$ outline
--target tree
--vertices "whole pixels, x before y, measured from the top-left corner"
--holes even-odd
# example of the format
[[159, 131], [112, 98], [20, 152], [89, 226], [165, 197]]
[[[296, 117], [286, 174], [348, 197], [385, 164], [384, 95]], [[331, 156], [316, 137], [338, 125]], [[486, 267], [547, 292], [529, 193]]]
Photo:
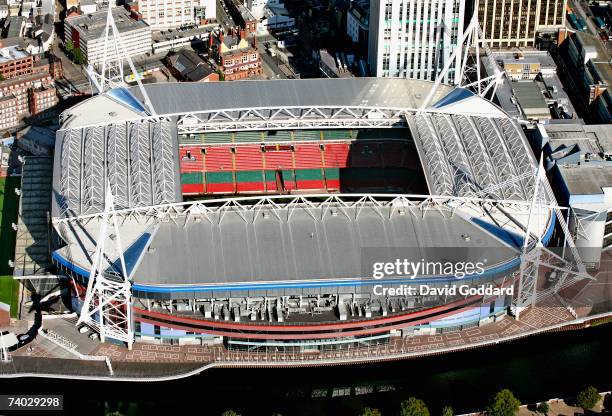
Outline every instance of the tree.
[[362, 411], [361, 410], [360, 416], [382, 416], [380, 411], [376, 408], [365, 407]]
[[445, 406], [442, 410], [442, 416], [454, 416], [454, 411], [452, 407], [450, 406]]
[[506, 389], [501, 389], [493, 398], [486, 410], [489, 416], [514, 416], [518, 411], [520, 406], [520, 402], [513, 394], [510, 390]]
[[580, 407], [585, 411], [592, 409], [598, 402], [601, 398], [596, 388], [591, 385], [584, 390], [579, 393], [577, 397], [577, 402]]
[[79, 65], [83, 65], [86, 61], [85, 57], [80, 49], [74, 49], [72, 53], [72, 58], [75, 64]]
[[402, 402], [401, 405], [400, 416], [430, 416], [429, 410], [426, 405], [422, 400], [412, 397], [407, 400]]
[[74, 50], [74, 45], [72, 41], [70, 40], [66, 42], [65, 47], [67, 54], [71, 55]]
[[220, 415], [222, 416], [241, 416], [240, 414], [232, 410], [227, 410]]
[[542, 402], [538, 404], [536, 410], [537, 412], [542, 414], [545, 415], [549, 412], [549, 406], [547, 402]]

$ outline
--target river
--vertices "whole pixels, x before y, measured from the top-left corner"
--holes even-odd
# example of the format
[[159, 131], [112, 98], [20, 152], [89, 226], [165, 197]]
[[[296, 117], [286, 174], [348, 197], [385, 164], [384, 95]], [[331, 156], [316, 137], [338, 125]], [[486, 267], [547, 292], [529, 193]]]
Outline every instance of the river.
[[487, 348], [432, 357], [369, 365], [292, 369], [214, 369], [196, 377], [164, 383], [146, 383], [142, 384], [48, 380], [22, 380], [0, 383], [0, 392], [64, 393], [66, 410], [73, 414], [104, 414], [104, 408], [119, 408], [127, 415], [219, 415], [223, 410], [234, 409], [244, 416], [280, 414], [284, 416], [356, 415], [364, 405], [378, 407], [384, 416], [396, 414], [401, 401], [411, 396], [422, 398], [428, 405], [433, 416], [439, 415], [442, 406], [451, 404], [457, 413], [481, 409], [490, 396], [501, 388], [510, 388], [524, 404], [550, 398], [574, 396], [581, 389], [591, 384], [602, 390], [610, 390], [612, 386], [612, 324], [584, 330], [547, 334]]

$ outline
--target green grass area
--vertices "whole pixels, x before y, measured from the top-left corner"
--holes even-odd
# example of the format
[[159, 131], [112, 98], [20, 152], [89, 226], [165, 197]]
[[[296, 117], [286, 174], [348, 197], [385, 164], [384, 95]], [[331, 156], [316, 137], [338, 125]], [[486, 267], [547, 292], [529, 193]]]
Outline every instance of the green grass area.
[[16, 317], [17, 313], [18, 301], [18, 295], [19, 285], [18, 281], [14, 280], [12, 276], [0, 276], [0, 302], [2, 302], [10, 305], [11, 309], [10, 313], [12, 317]]
[[12, 270], [7, 263], [14, 258], [15, 242], [16, 234], [11, 225], [13, 223], [17, 223], [18, 207], [18, 197], [14, 191], [20, 184], [20, 177], [9, 177], [7, 178], [0, 178], [0, 301], [11, 305], [11, 313], [13, 317], [16, 313], [18, 296], [18, 283], [12, 279]]

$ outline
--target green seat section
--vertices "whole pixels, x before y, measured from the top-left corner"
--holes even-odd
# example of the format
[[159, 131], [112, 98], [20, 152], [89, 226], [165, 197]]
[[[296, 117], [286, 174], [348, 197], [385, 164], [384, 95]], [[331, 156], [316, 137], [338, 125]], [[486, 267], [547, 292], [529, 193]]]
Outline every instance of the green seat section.
[[236, 174], [236, 182], [240, 183], [243, 182], [262, 182], [263, 178], [263, 174], [262, 171], [257, 170], [255, 171], [237, 171]]
[[185, 173], [181, 173], [181, 182], [184, 184], [199, 184], [203, 183], [203, 172], [189, 172]]
[[323, 174], [322, 169], [301, 169], [295, 171], [295, 176], [297, 181], [312, 180], [322, 180], [323, 178]]
[[233, 173], [231, 172], [207, 172], [206, 175], [206, 182], [209, 183], [215, 184], [222, 183], [232, 183], [234, 182]]
[[324, 170], [325, 174], [325, 178], [329, 180], [336, 180], [340, 178], [340, 169], [338, 168], [325, 168]]
[[292, 132], [290, 131], [284, 131], [281, 130], [277, 131], [268, 131], [266, 134], [265, 138], [265, 142], [273, 143], [276, 142], [285, 142], [292, 141], [293, 137], [292, 136]]
[[320, 141], [321, 139], [321, 132], [318, 130], [296, 130], [294, 133], [294, 140], [297, 141]]
[[213, 133], [207, 133], [203, 134], [204, 138], [204, 143], [208, 144], [212, 144], [233, 143], [233, 133], [229, 132], [217, 132]]
[[349, 140], [352, 138], [350, 130], [327, 130], [323, 131], [324, 140]]
[[258, 131], [244, 131], [240, 132], [235, 132], [235, 143], [260, 143], [263, 141], [262, 137], [262, 133]]
[[268, 182], [275, 182], [276, 180], [276, 171], [272, 170], [266, 170], [265, 173], [265, 181]]

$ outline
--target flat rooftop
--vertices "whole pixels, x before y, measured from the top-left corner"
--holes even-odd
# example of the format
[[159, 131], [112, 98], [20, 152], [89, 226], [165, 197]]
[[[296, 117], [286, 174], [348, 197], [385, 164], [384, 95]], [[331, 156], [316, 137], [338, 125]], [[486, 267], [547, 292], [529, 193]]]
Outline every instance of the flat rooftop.
[[[102, 38], [104, 35], [108, 10], [102, 10], [91, 14], [71, 17], [64, 20], [67, 24], [76, 28], [80, 33], [81, 38], [88, 40]], [[131, 18], [130, 13], [124, 7], [114, 7], [112, 12], [118, 31], [122, 33], [140, 29], [148, 29], [149, 25], [143, 20], [135, 20]]]
[[602, 187], [612, 187], [612, 165], [596, 165], [590, 166], [583, 164], [579, 166], [560, 166], [559, 168], [570, 193], [576, 195], [582, 195], [603, 194]]
[[512, 83], [512, 88], [519, 103], [523, 109], [526, 115], [546, 114], [550, 115], [550, 111], [538, 84], [534, 81], [520, 81]]
[[578, 124], [574, 119], [574, 123], [553, 123], [545, 125], [546, 131], [550, 138], [551, 148], [555, 149], [562, 145], [569, 146], [573, 144], [578, 144], [583, 152], [591, 153], [592, 157], [602, 159], [600, 154], [608, 155], [612, 155], [612, 125], [607, 124], [595, 125]]
[[25, 50], [20, 47], [16, 46], [11, 46], [5, 47], [0, 48], [0, 65], [11, 61], [25, 58], [29, 56], [29, 55]]
[[[236, 285], [284, 283], [291, 285], [301, 282], [324, 282], [333, 286], [347, 284], [344, 280], [371, 277], [373, 262], [401, 258], [432, 262], [484, 262], [487, 270], [506, 274], [508, 265], [517, 259], [520, 242], [519, 230], [503, 221], [496, 209], [488, 213], [477, 207], [463, 206], [451, 216], [449, 208], [430, 209], [423, 216], [419, 208], [405, 206], [405, 214], [389, 213], [395, 207], [387, 206], [380, 210], [370, 203], [360, 207], [350, 206], [313, 214], [307, 207], [295, 206], [288, 221], [283, 212], [273, 213], [277, 209], [269, 206], [256, 213], [257, 220], [249, 219], [249, 214], [230, 209], [209, 214], [211, 220], [199, 214], [167, 221], [146, 225], [133, 219], [122, 220], [121, 236], [127, 269], [137, 286], [193, 290], [199, 291], [224, 290], [223, 285]], [[95, 231], [99, 225], [97, 219], [68, 235], [69, 239], [76, 238], [81, 242], [58, 252], [64, 259], [68, 258], [85, 272], [91, 267], [91, 251], [95, 246]], [[115, 245], [108, 240], [108, 259], [118, 259]], [[520, 222], [528, 213], [516, 211]], [[491, 218], [505, 225], [493, 226]], [[353, 281], [347, 289], [360, 283]], [[118, 265], [118, 260], [111, 260], [111, 264]], [[245, 285], [234, 289], [243, 290]], [[422, 277], [433, 276], [423, 273]]]

